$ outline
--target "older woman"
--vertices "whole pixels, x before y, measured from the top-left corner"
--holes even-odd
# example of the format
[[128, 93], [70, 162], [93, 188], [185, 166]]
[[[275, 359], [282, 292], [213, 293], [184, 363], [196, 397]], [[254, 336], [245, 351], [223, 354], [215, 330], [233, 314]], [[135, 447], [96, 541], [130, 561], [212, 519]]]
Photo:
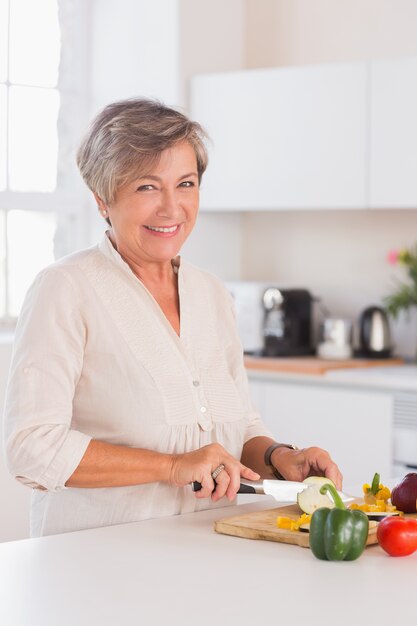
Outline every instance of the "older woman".
[[[199, 201], [199, 185], [208, 161], [201, 127], [178, 112], [155, 101], [132, 99], [109, 105], [95, 120], [78, 152], [78, 164], [84, 180], [94, 194], [100, 213], [110, 226], [99, 245], [67, 256], [40, 272], [28, 293], [19, 319], [6, 402], [6, 446], [9, 469], [17, 479], [32, 488], [31, 535], [36, 536], [189, 512], [234, 500], [241, 477], [253, 480], [274, 475], [299, 481], [310, 474], [325, 474], [341, 486], [341, 474], [326, 452], [318, 448], [298, 449], [274, 442], [251, 405], [239, 339], [237, 335], [230, 296], [218, 279], [179, 258], [179, 251], [195, 225]], [[202, 491], [194, 494], [189, 485], [196, 480], [202, 484]]]

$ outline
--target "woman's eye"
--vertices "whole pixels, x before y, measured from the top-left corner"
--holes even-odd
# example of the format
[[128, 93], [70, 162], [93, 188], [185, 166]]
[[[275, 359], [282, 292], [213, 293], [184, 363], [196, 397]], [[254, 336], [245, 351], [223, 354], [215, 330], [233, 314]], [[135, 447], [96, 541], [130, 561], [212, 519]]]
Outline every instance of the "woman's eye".
[[154, 186], [150, 184], [145, 184], [147, 185], [142, 185], [138, 187], [137, 191], [146, 191], [153, 190], [154, 188]]
[[196, 184], [192, 181], [184, 181], [180, 183], [181, 188], [182, 187], [186, 187], [187, 188], [196, 186], [194, 185]]

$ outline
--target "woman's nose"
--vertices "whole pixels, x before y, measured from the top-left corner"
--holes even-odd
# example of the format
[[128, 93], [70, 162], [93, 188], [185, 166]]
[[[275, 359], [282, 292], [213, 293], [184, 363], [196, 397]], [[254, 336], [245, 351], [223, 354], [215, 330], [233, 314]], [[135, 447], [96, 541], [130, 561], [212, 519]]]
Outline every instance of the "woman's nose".
[[161, 203], [158, 209], [157, 214], [162, 217], [168, 217], [172, 218], [177, 217], [182, 215], [183, 211], [180, 200], [177, 194], [176, 189], [164, 189], [161, 195]]

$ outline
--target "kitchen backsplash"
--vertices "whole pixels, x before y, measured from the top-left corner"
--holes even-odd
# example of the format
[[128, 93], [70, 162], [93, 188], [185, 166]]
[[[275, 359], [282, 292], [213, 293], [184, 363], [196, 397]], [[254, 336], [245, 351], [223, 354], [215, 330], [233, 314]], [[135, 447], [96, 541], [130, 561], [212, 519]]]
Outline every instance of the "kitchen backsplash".
[[[195, 231], [183, 251], [186, 258], [227, 280], [258, 281], [309, 288], [314, 295], [321, 297], [332, 316], [348, 317], [355, 322], [362, 309], [371, 304], [381, 304], [383, 296], [391, 292], [395, 281], [404, 279], [404, 274], [400, 269], [389, 265], [386, 258], [389, 250], [417, 243], [417, 210], [304, 211], [202, 213]], [[417, 345], [417, 313], [413, 310], [409, 316], [401, 316], [397, 322], [391, 324], [396, 353], [412, 359]]]

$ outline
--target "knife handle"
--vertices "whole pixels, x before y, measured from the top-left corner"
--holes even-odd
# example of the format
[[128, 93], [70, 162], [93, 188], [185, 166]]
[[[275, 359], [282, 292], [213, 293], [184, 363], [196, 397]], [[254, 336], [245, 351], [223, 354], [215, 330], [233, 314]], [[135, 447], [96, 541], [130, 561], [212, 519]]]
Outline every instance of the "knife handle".
[[[249, 485], [244, 483], [240, 483], [240, 485], [239, 489], [236, 493], [243, 494], [255, 494], [257, 493], [255, 489], [252, 485]], [[200, 482], [196, 481], [195, 481], [191, 483], [192, 491], [196, 492], [201, 490], [202, 486]], [[215, 486], [213, 491], [215, 491], [216, 487], [216, 481], [214, 481]]]

